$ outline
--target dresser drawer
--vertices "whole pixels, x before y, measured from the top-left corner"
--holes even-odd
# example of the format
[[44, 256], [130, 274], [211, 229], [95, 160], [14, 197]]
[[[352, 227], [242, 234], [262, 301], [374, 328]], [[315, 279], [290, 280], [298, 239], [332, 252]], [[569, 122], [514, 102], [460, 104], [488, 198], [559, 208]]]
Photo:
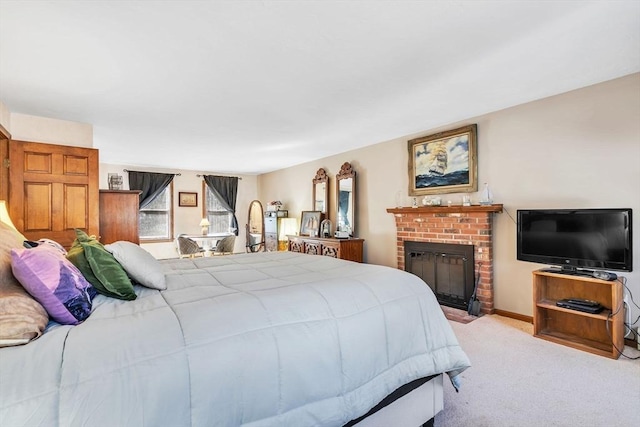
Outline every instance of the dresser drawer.
[[289, 251], [309, 254], [326, 256], [359, 262], [363, 262], [363, 246], [364, 240], [355, 238], [346, 239], [326, 238], [322, 238], [302, 236], [288, 236], [289, 242]]

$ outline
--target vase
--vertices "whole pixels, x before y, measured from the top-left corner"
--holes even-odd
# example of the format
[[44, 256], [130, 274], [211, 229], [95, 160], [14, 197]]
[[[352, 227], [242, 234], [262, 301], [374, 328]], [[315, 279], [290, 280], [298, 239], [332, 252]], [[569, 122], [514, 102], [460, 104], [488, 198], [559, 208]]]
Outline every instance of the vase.
[[491, 205], [493, 201], [493, 199], [491, 191], [488, 185], [488, 183], [485, 183], [484, 186], [480, 200], [480, 204], [483, 205]]

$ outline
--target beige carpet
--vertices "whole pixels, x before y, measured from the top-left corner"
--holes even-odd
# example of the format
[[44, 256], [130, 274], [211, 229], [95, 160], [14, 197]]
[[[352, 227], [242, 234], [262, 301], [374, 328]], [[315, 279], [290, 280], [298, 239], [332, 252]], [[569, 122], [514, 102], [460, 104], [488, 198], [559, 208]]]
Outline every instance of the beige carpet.
[[[457, 394], [449, 382], [445, 380], [444, 409], [435, 419], [435, 427], [491, 427], [510, 426], [623, 427], [640, 426], [640, 360], [629, 360], [621, 356], [617, 361], [532, 337], [532, 324], [494, 315], [485, 315], [467, 324], [449, 321], [462, 346], [471, 360], [472, 366], [462, 374], [462, 388]], [[631, 357], [640, 357], [640, 351], [628, 346], [623, 351]]]

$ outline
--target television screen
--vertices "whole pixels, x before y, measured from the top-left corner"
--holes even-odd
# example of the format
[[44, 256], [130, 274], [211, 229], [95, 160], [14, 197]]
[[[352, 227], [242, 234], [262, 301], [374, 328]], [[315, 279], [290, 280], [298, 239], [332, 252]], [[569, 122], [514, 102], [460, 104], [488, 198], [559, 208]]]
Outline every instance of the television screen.
[[632, 271], [631, 209], [538, 209], [534, 210], [517, 210], [517, 260], [562, 266], [565, 270], [588, 269], [608, 269], [626, 271]]

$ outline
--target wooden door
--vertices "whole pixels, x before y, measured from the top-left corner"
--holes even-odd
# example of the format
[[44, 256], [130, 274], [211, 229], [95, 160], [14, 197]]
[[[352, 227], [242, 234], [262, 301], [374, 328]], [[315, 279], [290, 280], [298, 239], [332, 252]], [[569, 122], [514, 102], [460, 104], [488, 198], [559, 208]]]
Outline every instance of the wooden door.
[[10, 215], [17, 228], [30, 240], [45, 238], [53, 239], [69, 249], [75, 237], [74, 228], [82, 229], [90, 235], [99, 235], [99, 169], [98, 150], [89, 148], [66, 146], [33, 142], [10, 141], [9, 146], [9, 181]]
[[10, 136], [9, 132], [0, 124], [0, 200], [8, 201], [9, 188], [8, 183], [9, 176], [8, 169], [9, 166], [8, 151]]

